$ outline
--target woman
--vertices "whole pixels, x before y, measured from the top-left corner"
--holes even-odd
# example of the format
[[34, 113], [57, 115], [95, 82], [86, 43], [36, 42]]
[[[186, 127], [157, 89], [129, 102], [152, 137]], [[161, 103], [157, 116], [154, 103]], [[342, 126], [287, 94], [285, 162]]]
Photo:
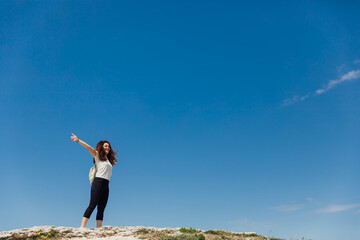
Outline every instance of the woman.
[[112, 166], [116, 165], [117, 161], [115, 157], [116, 153], [112, 149], [110, 143], [107, 141], [101, 141], [97, 143], [96, 150], [83, 141], [79, 139], [76, 135], [72, 134], [71, 140], [79, 143], [87, 149], [94, 158], [94, 162], [96, 166], [97, 171], [93, 182], [91, 188], [91, 196], [90, 203], [84, 214], [81, 225], [81, 228], [85, 228], [87, 222], [96, 206], [98, 206], [97, 211], [96, 222], [97, 228], [101, 228], [103, 221], [103, 214], [108, 200], [109, 190], [109, 182], [112, 172]]

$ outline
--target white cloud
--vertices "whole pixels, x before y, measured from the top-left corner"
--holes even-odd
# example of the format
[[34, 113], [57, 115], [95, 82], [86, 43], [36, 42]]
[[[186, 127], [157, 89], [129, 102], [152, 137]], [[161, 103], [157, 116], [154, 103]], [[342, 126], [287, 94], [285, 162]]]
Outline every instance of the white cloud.
[[360, 78], [360, 70], [355, 70], [357, 71], [351, 71], [345, 74], [338, 79], [334, 80], [330, 80], [326, 86], [322, 88], [315, 91], [315, 94], [318, 95], [323, 93], [327, 91], [341, 83], [345, 81], [347, 81], [355, 79]]
[[301, 102], [302, 101], [309, 97], [309, 95], [305, 95], [305, 96], [300, 97]]
[[360, 203], [357, 203], [355, 204], [336, 205], [330, 205], [327, 207], [322, 209], [318, 209], [317, 212], [320, 213], [329, 213], [345, 211], [351, 209], [360, 207]]
[[352, 62], [355, 64], [359, 64], [360, 63], [360, 59], [356, 59]]
[[303, 96], [294, 96], [293, 98], [289, 99], [285, 99], [281, 105], [282, 106], [288, 106], [293, 104], [299, 101], [303, 101], [309, 97], [309, 95], [305, 95]]
[[296, 101], [297, 103], [297, 100], [298, 96], [294, 96], [293, 98], [289, 99], [285, 99], [281, 105], [282, 106], [288, 106], [294, 104]]
[[309, 198], [306, 198], [307, 204], [316, 205], [320, 205], [321, 203], [317, 200], [311, 197], [307, 197]]
[[337, 68], [337, 71], [338, 73], [343, 72], [343, 71], [346, 66], [347, 65], [343, 64]]
[[355, 70], [357, 71], [351, 71], [341, 77], [341, 79], [342, 81], [355, 79], [360, 78], [360, 70]]
[[322, 94], [342, 83], [346, 81], [348, 81], [360, 78], [360, 70], [352, 70], [354, 71], [350, 71], [342, 76], [335, 80], [330, 80], [326, 85], [321, 88], [317, 89], [313, 94], [309, 94], [301, 96], [296, 95], [291, 98], [285, 99], [281, 105], [282, 106], [288, 106], [300, 101], [303, 101], [308, 98], [311, 97]]
[[294, 204], [292, 205], [282, 205], [274, 207], [271, 208], [271, 209], [283, 212], [287, 212], [296, 211], [304, 208], [304, 205], [302, 204]]

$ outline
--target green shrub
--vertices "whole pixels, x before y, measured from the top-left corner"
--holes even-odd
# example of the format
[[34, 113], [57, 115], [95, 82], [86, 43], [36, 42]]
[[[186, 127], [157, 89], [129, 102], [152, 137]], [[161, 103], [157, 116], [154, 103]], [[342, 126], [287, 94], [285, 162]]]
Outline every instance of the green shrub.
[[251, 237], [255, 237], [260, 236], [254, 233], [250, 233], [252, 234], [243, 234], [244, 236]]
[[197, 240], [205, 240], [205, 236], [202, 234], [196, 235], [198, 234], [194, 235], [199, 239]]
[[143, 228], [139, 229], [136, 233], [141, 234], [145, 234], [149, 233], [149, 230], [145, 228]]
[[204, 233], [209, 234], [219, 235], [219, 231], [215, 229], [216, 230], [210, 230], [212, 229], [208, 230]]
[[181, 233], [192, 233], [190, 234], [194, 233], [199, 232], [198, 230], [191, 228], [184, 228], [183, 226], [180, 230]]

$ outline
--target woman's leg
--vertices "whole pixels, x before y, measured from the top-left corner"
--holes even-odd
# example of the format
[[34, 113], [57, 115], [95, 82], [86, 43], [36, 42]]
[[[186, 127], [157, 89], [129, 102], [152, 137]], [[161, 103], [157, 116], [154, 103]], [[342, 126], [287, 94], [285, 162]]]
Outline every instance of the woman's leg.
[[101, 198], [98, 204], [96, 220], [97, 220], [97, 227], [101, 227], [102, 226], [104, 211], [108, 200], [109, 192], [109, 188], [107, 187], [105, 187]]
[[103, 227], [102, 226], [103, 221], [101, 220], [96, 220], [97, 228]]
[[101, 193], [102, 188], [100, 182], [96, 181], [96, 179], [95, 179], [91, 187], [91, 196], [89, 205], [85, 212], [83, 216], [81, 227], [84, 228], [85, 228], [86, 224], [92, 213], [98, 204], [101, 198]]
[[84, 217], [83, 217], [81, 225], [81, 228], [85, 228], [86, 226], [86, 224], [88, 220], [88, 218]]

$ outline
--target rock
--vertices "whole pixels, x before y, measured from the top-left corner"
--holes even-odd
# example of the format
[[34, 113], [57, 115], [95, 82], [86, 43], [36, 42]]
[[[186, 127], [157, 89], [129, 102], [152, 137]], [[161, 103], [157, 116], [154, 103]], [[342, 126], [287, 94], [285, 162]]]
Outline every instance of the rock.
[[[141, 229], [145, 229], [146, 233], [153, 234], [160, 231], [169, 235], [175, 236], [180, 234], [180, 228], [165, 228], [145, 227], [141, 226], [129, 227], [120, 227], [104, 226], [101, 228], [89, 228], [85, 229], [59, 226], [61, 227], [49, 226], [36, 226], [26, 229], [19, 229], [10, 231], [6, 231], [0, 232], [0, 240], [14, 240], [31, 239], [35, 240], [52, 239], [62, 239], [83, 240], [87, 239], [98, 240], [139, 240], [142, 235], [136, 233]], [[205, 231], [199, 230], [203, 233]]]

